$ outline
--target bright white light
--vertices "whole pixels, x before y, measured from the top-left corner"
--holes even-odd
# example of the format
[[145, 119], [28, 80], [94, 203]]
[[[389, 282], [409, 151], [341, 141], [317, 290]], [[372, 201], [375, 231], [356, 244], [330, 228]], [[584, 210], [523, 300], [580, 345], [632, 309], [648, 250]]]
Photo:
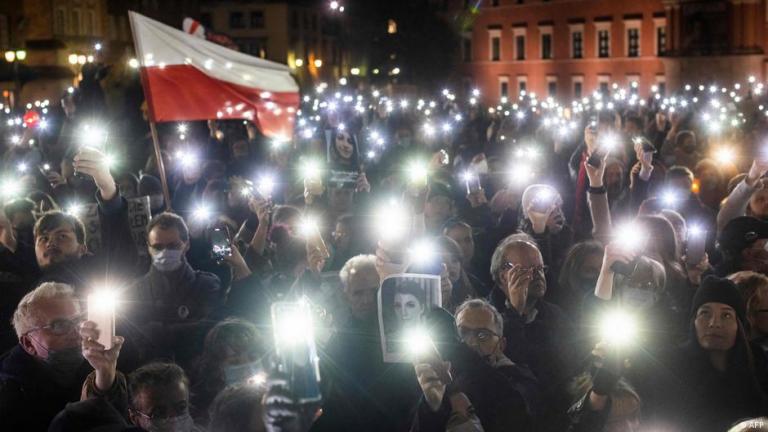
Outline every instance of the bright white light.
[[614, 241], [618, 244], [625, 250], [635, 252], [640, 250], [645, 245], [646, 239], [646, 235], [640, 227], [631, 223], [625, 223], [615, 228], [613, 232]]
[[320, 177], [322, 171], [322, 167], [318, 161], [314, 159], [306, 159], [301, 165], [301, 174], [303, 179], [316, 179]]
[[411, 219], [408, 211], [399, 200], [393, 198], [380, 204], [374, 212], [373, 225], [377, 235], [381, 240], [390, 241], [395, 241], [400, 239], [410, 232], [411, 223]]
[[78, 203], [74, 203], [66, 208], [65, 212], [69, 214], [75, 216], [81, 216], [84, 210], [84, 206], [83, 205]]
[[408, 254], [409, 262], [413, 264], [422, 265], [433, 263], [436, 259], [436, 250], [434, 244], [428, 240], [423, 239], [415, 242], [408, 249]]
[[338, 1], [334, 0], [335, 1], [331, 1], [329, 5], [330, 9], [335, 11], [339, 9], [340, 5]]
[[205, 221], [209, 220], [212, 215], [211, 209], [207, 206], [203, 204], [196, 207], [192, 214], [194, 218], [200, 221]]
[[525, 113], [522, 111], [517, 111], [516, 116], [517, 119], [521, 120], [525, 118]]
[[186, 133], [188, 129], [188, 126], [184, 123], [180, 123], [177, 128], [178, 132], [184, 134], [182, 133]]
[[11, 143], [15, 145], [17, 145], [21, 143], [21, 137], [17, 135], [15, 135], [11, 137]]
[[669, 190], [665, 191], [664, 191], [661, 197], [662, 202], [665, 206], [670, 207], [671, 207], [675, 206], [678, 202], [679, 198], [675, 191]]
[[248, 386], [249, 385], [256, 386], [258, 387], [263, 386], [267, 383], [267, 374], [263, 372], [259, 372], [250, 377], [247, 381]]
[[106, 139], [106, 131], [100, 127], [88, 124], [85, 124], [81, 130], [80, 135], [81, 144], [88, 147], [99, 148], [103, 145]]
[[319, 226], [317, 221], [314, 217], [306, 216], [300, 222], [298, 227], [298, 231], [301, 236], [307, 238], [319, 235]]
[[42, 130], [46, 130], [48, 126], [49, 125], [47, 120], [45, 119], [43, 119], [39, 122], [38, 127]]
[[89, 312], [98, 311], [114, 311], [117, 303], [117, 294], [112, 290], [102, 289], [88, 295], [88, 306]]
[[368, 159], [374, 159], [376, 157], [376, 153], [372, 150], [369, 150], [366, 155]]
[[716, 151], [714, 156], [717, 161], [721, 163], [733, 163], [736, 157], [735, 151], [731, 148], [723, 147]]
[[182, 167], [187, 168], [195, 166], [198, 162], [198, 158], [196, 154], [189, 152], [185, 152], [179, 151], [176, 155]]
[[407, 108], [409, 105], [409, 104], [408, 100], [404, 99], [403, 98], [400, 102], [400, 107], [403, 109]]
[[20, 173], [24, 173], [27, 172], [28, 168], [27, 164], [23, 162], [21, 162], [17, 164], [17, 169]]
[[517, 185], [521, 185], [526, 184], [532, 180], [534, 176], [534, 173], [530, 165], [523, 163], [518, 163], [514, 165], [510, 171], [510, 180]]
[[639, 333], [639, 329], [635, 318], [626, 312], [619, 310], [615, 310], [606, 314], [601, 321], [600, 326], [600, 336], [602, 340], [613, 346], [620, 347], [625, 347], [636, 341]]
[[139, 67], [139, 62], [137, 59], [133, 58], [132, 58], [128, 61], [128, 65], [132, 68], [135, 69]]
[[399, 67], [396, 67], [392, 69], [391, 73], [392, 75], [396, 75], [400, 74], [401, 71]]
[[273, 192], [275, 186], [275, 182], [273, 177], [266, 175], [262, 175], [257, 182], [257, 190], [262, 196], [266, 198], [270, 198]]
[[280, 315], [279, 321], [275, 325], [275, 341], [278, 346], [286, 347], [287, 346], [296, 346], [307, 343], [314, 335], [313, 324], [311, 315], [306, 307], [297, 307]]
[[407, 169], [408, 176], [410, 183], [415, 184], [426, 185], [428, 177], [428, 168], [426, 164], [421, 161], [416, 160], [409, 162]]
[[480, 94], [480, 90], [476, 88], [472, 90], [472, 94], [474, 97], [478, 97]]
[[422, 327], [417, 327], [407, 331], [405, 337], [406, 351], [412, 356], [417, 357], [429, 352], [430, 349], [433, 343], [427, 330]]
[[687, 229], [688, 237], [691, 238], [696, 238], [702, 236], [705, 232], [705, 231], [701, 225], [697, 224], [690, 224]]

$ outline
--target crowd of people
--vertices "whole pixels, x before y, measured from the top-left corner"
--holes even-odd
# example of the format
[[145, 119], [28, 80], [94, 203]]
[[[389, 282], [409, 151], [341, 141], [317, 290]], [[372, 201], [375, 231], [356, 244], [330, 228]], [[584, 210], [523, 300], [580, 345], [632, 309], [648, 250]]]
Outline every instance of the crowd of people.
[[[476, 89], [461, 98], [446, 89], [434, 100], [392, 95], [383, 90], [318, 87], [303, 97], [293, 135], [267, 138], [248, 120], [215, 120], [158, 125], [162, 164], [158, 163], [146, 121], [107, 102], [99, 86], [99, 70], [86, 69], [80, 86], [68, 90], [59, 101], [29, 104], [27, 113], [5, 109], [0, 225], [0, 345], [0, 426], [3, 430], [50, 431], [539, 431], [599, 432], [768, 430], [768, 396], [768, 141], [762, 85], [753, 81], [728, 88], [686, 85], [673, 95], [640, 96], [634, 86], [608, 88], [567, 105], [528, 94], [487, 107]], [[393, 296], [394, 314], [400, 321], [417, 321], [427, 332], [407, 361], [384, 362], [379, 291], [385, 278], [405, 274], [430, 274], [440, 279], [439, 304], [431, 304], [416, 288], [398, 287]], [[281, 338], [306, 330], [303, 319], [309, 320], [310, 363], [299, 373], [287, 368]], [[114, 334], [96, 316], [89, 296], [106, 290], [115, 297]], [[309, 316], [277, 329], [274, 303], [300, 302]], [[164, 195], [162, 169], [171, 195]]]

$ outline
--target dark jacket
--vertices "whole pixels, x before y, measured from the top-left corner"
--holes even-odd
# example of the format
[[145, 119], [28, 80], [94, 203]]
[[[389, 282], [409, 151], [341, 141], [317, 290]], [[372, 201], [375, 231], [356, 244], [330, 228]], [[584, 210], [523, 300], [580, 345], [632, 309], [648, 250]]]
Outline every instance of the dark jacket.
[[[513, 363], [506, 359], [494, 367], [486, 362], [462, 344], [451, 359], [451, 364], [455, 388], [466, 395], [474, 407], [485, 432], [506, 431], [534, 431], [534, 417], [539, 405], [539, 392], [537, 380], [527, 368]], [[444, 432], [452, 411], [447, 397], [443, 398], [442, 406], [434, 413], [422, 396], [411, 432]]]
[[[760, 388], [759, 378], [748, 369], [746, 351], [739, 355], [734, 348], [727, 371], [721, 372], [712, 367], [705, 352], [700, 349], [696, 342], [687, 345], [662, 355], [662, 366], [657, 368], [648, 380], [649, 384], [642, 395], [647, 410], [655, 422], [659, 421], [675, 426], [676, 430], [706, 432], [724, 431], [737, 421], [747, 418], [759, 417], [767, 412], [766, 397]], [[764, 374], [765, 364], [761, 357], [755, 356], [750, 361], [755, 362], [755, 369]], [[737, 341], [737, 347], [742, 344]]]
[[367, 325], [354, 318], [350, 318], [348, 324], [331, 338], [320, 360], [321, 367], [323, 403], [323, 414], [315, 422], [310, 430], [314, 432], [323, 431], [353, 431], [386, 432], [407, 430], [412, 421], [412, 412], [418, 402], [420, 391], [412, 364], [384, 363], [378, 330], [375, 320]]
[[527, 318], [522, 316], [513, 309], [507, 307], [505, 295], [496, 287], [491, 293], [491, 303], [501, 312], [504, 319], [504, 335], [507, 340], [505, 355], [515, 363], [528, 366], [541, 384], [543, 397], [550, 402], [542, 414], [547, 425], [543, 425], [539, 430], [561, 430], [565, 428], [555, 425], [565, 420], [563, 415], [569, 405], [565, 391], [568, 381], [573, 375], [579, 350], [582, 346], [581, 342], [576, 338], [570, 321], [562, 310], [555, 305], [539, 299], [536, 305], [536, 317], [528, 323]]
[[131, 287], [126, 295], [128, 299], [125, 314], [127, 319], [121, 320], [123, 335], [137, 345], [141, 360], [149, 360], [153, 358], [172, 358], [181, 365], [188, 366], [192, 359], [200, 352], [206, 332], [215, 325], [214, 313], [220, 309], [224, 299], [222, 295], [218, 278], [211, 274], [194, 270], [185, 262], [179, 270], [166, 273], [157, 271], [154, 267]]
[[91, 370], [90, 365], [84, 360], [78, 371], [67, 384], [58, 383], [46, 364], [30, 355], [18, 345], [0, 357], [0, 428], [9, 431], [46, 431], [51, 421], [67, 403], [80, 400], [82, 383]]

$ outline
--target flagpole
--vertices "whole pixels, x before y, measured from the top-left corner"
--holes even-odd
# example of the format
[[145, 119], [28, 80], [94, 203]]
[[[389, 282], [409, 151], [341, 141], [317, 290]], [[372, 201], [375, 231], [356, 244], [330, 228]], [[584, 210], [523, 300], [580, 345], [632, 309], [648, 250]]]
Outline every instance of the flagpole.
[[163, 195], [164, 197], [166, 211], [172, 211], [169, 189], [163, 160], [155, 120], [150, 120], [149, 122], [157, 166], [161, 182]]

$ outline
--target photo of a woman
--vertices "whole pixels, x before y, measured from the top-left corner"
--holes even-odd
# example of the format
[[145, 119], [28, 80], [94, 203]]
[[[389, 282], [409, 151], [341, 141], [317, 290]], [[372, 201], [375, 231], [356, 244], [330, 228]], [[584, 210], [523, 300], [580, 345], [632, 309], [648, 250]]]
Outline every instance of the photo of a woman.
[[397, 274], [385, 278], [382, 282], [378, 300], [379, 314], [379, 323], [384, 361], [389, 362], [408, 362], [406, 350], [407, 343], [405, 339], [411, 332], [419, 327], [425, 318], [426, 313], [431, 309], [441, 305], [440, 276], [421, 274]]
[[424, 301], [425, 293], [417, 282], [405, 280], [396, 287], [394, 298], [394, 308], [395, 314], [403, 326], [414, 325], [420, 322], [425, 310], [425, 306]]
[[354, 134], [346, 130], [335, 129], [326, 131], [326, 138], [327, 160], [330, 171], [330, 184], [346, 187], [354, 187], [357, 179], [360, 166], [357, 140]]

